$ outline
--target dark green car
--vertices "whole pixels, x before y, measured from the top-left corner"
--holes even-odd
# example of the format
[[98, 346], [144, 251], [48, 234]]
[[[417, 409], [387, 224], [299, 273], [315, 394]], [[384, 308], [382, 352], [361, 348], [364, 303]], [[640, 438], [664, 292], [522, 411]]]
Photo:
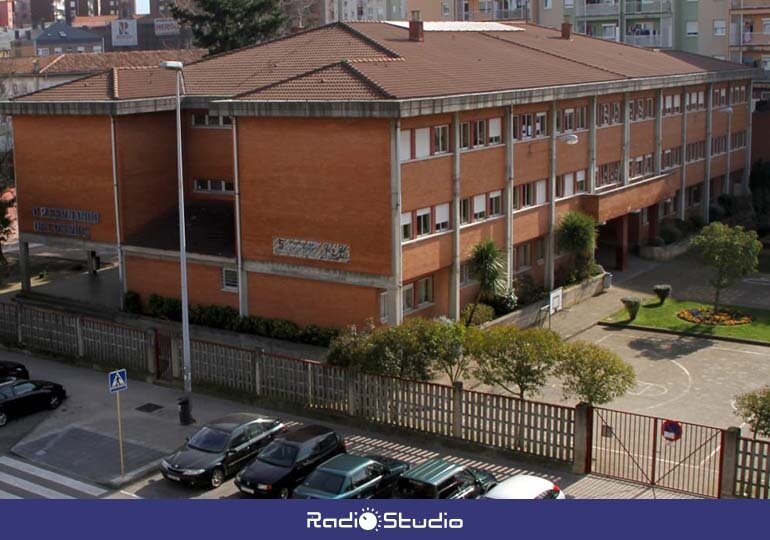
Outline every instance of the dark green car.
[[497, 484], [497, 480], [491, 473], [439, 459], [432, 459], [408, 471], [398, 480], [394, 496], [398, 498], [409, 499], [474, 499], [484, 494]]
[[373, 499], [390, 497], [395, 483], [402, 474], [409, 469], [409, 463], [377, 455], [360, 456], [348, 454], [342, 454], [334, 457], [321, 464], [314, 472], [310, 474], [302, 484], [293, 491], [293, 498], [302, 499], [353, 499], [360, 498]]

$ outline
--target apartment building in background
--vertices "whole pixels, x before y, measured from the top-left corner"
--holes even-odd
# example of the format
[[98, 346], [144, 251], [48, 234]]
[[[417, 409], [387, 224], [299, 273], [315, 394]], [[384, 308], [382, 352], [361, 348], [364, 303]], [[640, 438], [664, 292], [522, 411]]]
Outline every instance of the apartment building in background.
[[32, 22], [31, 15], [31, 0], [13, 0], [14, 18], [15, 24], [21, 27], [25, 27], [30, 26]]
[[765, 80], [770, 81], [770, 0], [731, 0], [729, 38], [730, 60], [752, 66], [762, 68]]
[[[608, 269], [626, 267], [629, 251], [657, 236], [661, 219], [709, 214], [709, 205], [721, 192], [744, 193], [750, 160], [752, 68], [688, 53], [637, 48], [525, 23], [407, 22], [334, 23], [185, 66], [182, 133], [190, 303], [228, 305], [243, 313], [335, 328], [372, 319], [383, 324], [397, 324], [408, 317], [457, 316], [478, 291], [466, 264], [476, 243], [492, 238], [505, 254], [505, 277], [508, 285], [527, 275], [547, 289], [563, 283], [571, 269], [570, 257], [556, 249], [552, 234], [565, 212], [580, 209], [599, 222], [599, 261]], [[123, 291], [135, 291], [145, 303], [151, 294], [180, 297], [176, 154], [175, 73], [155, 67], [115, 69], [1, 103], [0, 111], [13, 116], [22, 269], [31, 243], [117, 253]]]

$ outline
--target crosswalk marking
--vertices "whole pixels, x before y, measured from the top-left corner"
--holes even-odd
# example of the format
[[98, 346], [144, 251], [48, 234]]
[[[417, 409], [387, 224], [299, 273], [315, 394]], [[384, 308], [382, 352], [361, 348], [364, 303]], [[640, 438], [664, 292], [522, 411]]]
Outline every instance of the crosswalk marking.
[[18, 496], [4, 491], [0, 490], [0, 499], [20, 499], [22, 498]]
[[0, 459], [0, 464], [5, 465], [26, 473], [70, 488], [96, 497], [104, 495], [106, 491], [102, 489], [73, 479], [32, 465], [3, 455]]
[[60, 492], [39, 485], [17, 477], [12, 476], [3, 472], [0, 472], [0, 482], [19, 488], [27, 492], [49, 499], [73, 499], [76, 498]]

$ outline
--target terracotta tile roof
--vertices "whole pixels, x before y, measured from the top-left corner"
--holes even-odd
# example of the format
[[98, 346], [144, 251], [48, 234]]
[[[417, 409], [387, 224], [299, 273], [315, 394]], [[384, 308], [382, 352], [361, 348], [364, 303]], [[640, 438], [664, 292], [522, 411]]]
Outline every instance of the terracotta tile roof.
[[207, 52], [203, 49], [171, 49], [169, 50], [137, 51], [120, 52], [65, 54], [61, 55], [57, 61], [49, 65], [40, 71], [47, 74], [58, 73], [90, 73], [118, 67], [133, 67], [158, 66], [162, 60], [175, 60], [188, 64], [201, 59]]
[[74, 81], [22, 96], [15, 99], [19, 101], [101, 101], [113, 99], [114, 97], [112, 89], [112, 77], [110, 72], [97, 74]]
[[52, 62], [58, 58], [58, 56], [42, 56], [40, 57], [0, 58], [0, 74], [5, 75], [30, 75], [35, 73], [36, 69], [39, 71], [47, 66]]
[[390, 97], [372, 82], [368, 80], [352, 66], [344, 61], [328, 66], [324, 67], [266, 87], [239, 97], [240, 99], [291, 100], [369, 100]]
[[[231, 52], [202, 59], [186, 66], [184, 74], [186, 95], [262, 100], [347, 100], [402, 99], [617, 81], [626, 79], [731, 70], [744, 70], [744, 66], [686, 53], [657, 51], [576, 35], [570, 40], [560, 39], [560, 31], [520, 22], [511, 23], [520, 31], [500, 31], [500, 27], [462, 26], [426, 32], [424, 42], [411, 42], [404, 24], [374, 22], [333, 24]], [[114, 82], [114, 99], [174, 95], [173, 74], [162, 75], [158, 69], [132, 71], [118, 68]], [[95, 89], [80, 86], [41, 91], [33, 100], [57, 100], [64, 96], [87, 100]]]

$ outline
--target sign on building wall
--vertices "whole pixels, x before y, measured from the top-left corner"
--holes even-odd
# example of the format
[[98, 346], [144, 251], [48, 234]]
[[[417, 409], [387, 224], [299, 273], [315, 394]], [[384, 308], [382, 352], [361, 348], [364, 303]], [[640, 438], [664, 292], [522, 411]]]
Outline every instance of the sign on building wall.
[[90, 224], [94, 224], [99, 223], [100, 217], [99, 212], [88, 210], [73, 209], [49, 207], [33, 207], [32, 212], [33, 218], [37, 218], [33, 221], [33, 229], [35, 233], [75, 237], [85, 239], [90, 238]]
[[138, 44], [137, 25], [136, 20], [128, 19], [120, 19], [111, 22], [112, 45], [117, 47], [122, 46], [135, 46]]
[[350, 259], [350, 246], [346, 244], [297, 239], [277, 238], [273, 238], [273, 254], [279, 256], [284, 256], [317, 260], [326, 261], [347, 263]]
[[33, 207], [32, 211], [33, 217], [40, 218], [54, 219], [64, 221], [82, 222], [91, 224], [95, 224], [99, 222], [99, 213], [95, 211], [47, 207]]
[[172, 18], [159, 18], [154, 20], [154, 27], [155, 35], [159, 37], [166, 36], [175, 36], [180, 34], [180, 28], [178, 22]]

